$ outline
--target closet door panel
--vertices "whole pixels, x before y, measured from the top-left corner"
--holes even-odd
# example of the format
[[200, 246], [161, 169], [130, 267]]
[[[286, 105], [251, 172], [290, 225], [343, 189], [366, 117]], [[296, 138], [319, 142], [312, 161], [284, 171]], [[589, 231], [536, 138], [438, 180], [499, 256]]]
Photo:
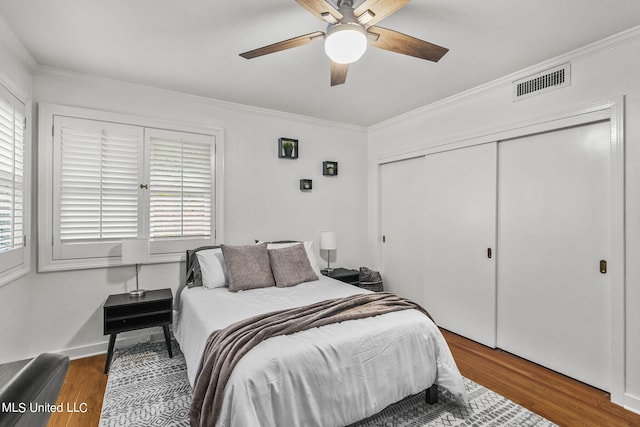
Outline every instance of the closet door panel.
[[610, 253], [610, 168], [609, 160], [610, 128], [609, 122], [601, 122], [500, 142], [499, 149], [498, 308], [498, 346], [506, 350], [605, 390], [609, 390], [610, 366], [610, 292], [608, 275], [600, 272], [600, 260], [607, 260]]
[[423, 272], [423, 236], [424, 198], [422, 193], [424, 186], [424, 157], [421, 157], [382, 165], [380, 173], [381, 231], [384, 240], [381, 247], [382, 271], [385, 289], [386, 290], [411, 299], [418, 303], [423, 304], [422, 294]]
[[496, 233], [496, 195], [497, 143], [490, 143], [425, 156], [424, 214], [423, 263], [425, 277], [424, 294], [424, 306], [434, 317], [437, 324], [449, 330], [494, 348], [496, 341], [496, 304], [495, 261], [497, 253], [495, 245]]

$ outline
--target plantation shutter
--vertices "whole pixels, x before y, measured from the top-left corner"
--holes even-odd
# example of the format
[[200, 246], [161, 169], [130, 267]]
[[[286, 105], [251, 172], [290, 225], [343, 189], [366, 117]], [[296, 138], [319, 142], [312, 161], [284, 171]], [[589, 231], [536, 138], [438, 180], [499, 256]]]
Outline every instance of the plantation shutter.
[[[0, 253], [6, 252], [24, 247], [24, 150], [25, 118], [22, 112], [17, 110], [12, 103], [0, 97]], [[12, 264], [5, 267], [12, 267]]]
[[124, 117], [123, 124], [105, 120], [109, 114], [98, 113], [99, 118], [75, 117], [64, 114], [51, 114], [53, 124], [50, 169], [52, 178], [50, 202], [51, 210], [51, 251], [45, 254], [45, 260], [56, 270], [101, 266], [121, 265], [121, 241], [133, 238], [149, 238], [152, 263], [178, 259], [185, 250], [215, 243], [215, 136], [140, 126]]
[[211, 136], [153, 129], [147, 129], [146, 139], [149, 151], [149, 236], [155, 240], [184, 238], [191, 239], [210, 239], [212, 235], [212, 204], [213, 140]]
[[[56, 131], [55, 142], [59, 147], [54, 167], [58, 169], [55, 185], [59, 192], [57, 213], [58, 213], [57, 243], [61, 246], [61, 257], [65, 257], [63, 248], [65, 244], [113, 242], [128, 238], [138, 237], [140, 232], [140, 217], [139, 184], [141, 180], [141, 160], [142, 142], [139, 128], [134, 126], [64, 117], [56, 117], [54, 124]], [[85, 256], [97, 256], [101, 254], [100, 245], [95, 245], [98, 251], [95, 255], [89, 250], [76, 245], [77, 249], [83, 252]]]

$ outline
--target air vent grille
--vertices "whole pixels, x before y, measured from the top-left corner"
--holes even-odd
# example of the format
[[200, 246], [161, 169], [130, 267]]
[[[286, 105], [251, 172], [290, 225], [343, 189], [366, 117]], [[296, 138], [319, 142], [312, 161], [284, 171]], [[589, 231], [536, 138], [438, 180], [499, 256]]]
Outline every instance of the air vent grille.
[[568, 63], [549, 70], [544, 71], [517, 81], [513, 82], [513, 100], [519, 100], [563, 87], [569, 86], [571, 74], [570, 64]]

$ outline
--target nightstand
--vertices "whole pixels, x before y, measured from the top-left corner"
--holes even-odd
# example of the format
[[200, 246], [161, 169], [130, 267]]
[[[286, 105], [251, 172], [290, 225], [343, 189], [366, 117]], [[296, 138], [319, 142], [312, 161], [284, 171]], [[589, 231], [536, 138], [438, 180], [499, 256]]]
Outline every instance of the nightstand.
[[321, 273], [326, 276], [333, 278], [337, 280], [357, 286], [359, 285], [359, 270], [355, 270], [342, 268], [335, 268], [330, 271], [325, 270], [321, 270]]
[[327, 273], [327, 270], [321, 270], [321, 273], [324, 275], [367, 290], [375, 292], [383, 292], [383, 285], [382, 281], [370, 282], [360, 282], [360, 271], [342, 268], [336, 268], [331, 271]]
[[108, 373], [112, 357], [117, 334], [122, 332], [158, 326], [162, 326], [170, 359], [172, 355], [169, 327], [173, 320], [173, 297], [171, 289], [147, 290], [143, 296], [133, 298], [129, 293], [110, 295], [103, 306], [104, 334], [110, 336], [107, 356], [104, 373]]

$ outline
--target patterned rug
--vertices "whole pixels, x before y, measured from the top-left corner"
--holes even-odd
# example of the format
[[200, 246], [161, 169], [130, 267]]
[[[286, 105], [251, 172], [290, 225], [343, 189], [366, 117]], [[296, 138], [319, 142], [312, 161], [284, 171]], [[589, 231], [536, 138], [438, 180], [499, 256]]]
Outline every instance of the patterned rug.
[[[104, 399], [100, 423], [101, 427], [125, 426], [129, 427], [166, 426], [188, 426], [188, 412], [191, 401], [191, 389], [187, 379], [185, 360], [176, 342], [172, 341], [174, 358], [169, 359], [164, 342], [144, 343], [115, 350]], [[547, 420], [466, 378], [465, 385], [469, 395], [469, 407], [465, 408], [456, 404], [446, 392], [439, 391], [439, 403], [427, 406], [423, 392], [405, 399], [388, 407], [376, 415], [349, 426], [360, 427], [493, 426], [497, 427], [508, 426], [530, 426], [543, 427], [556, 425]]]

